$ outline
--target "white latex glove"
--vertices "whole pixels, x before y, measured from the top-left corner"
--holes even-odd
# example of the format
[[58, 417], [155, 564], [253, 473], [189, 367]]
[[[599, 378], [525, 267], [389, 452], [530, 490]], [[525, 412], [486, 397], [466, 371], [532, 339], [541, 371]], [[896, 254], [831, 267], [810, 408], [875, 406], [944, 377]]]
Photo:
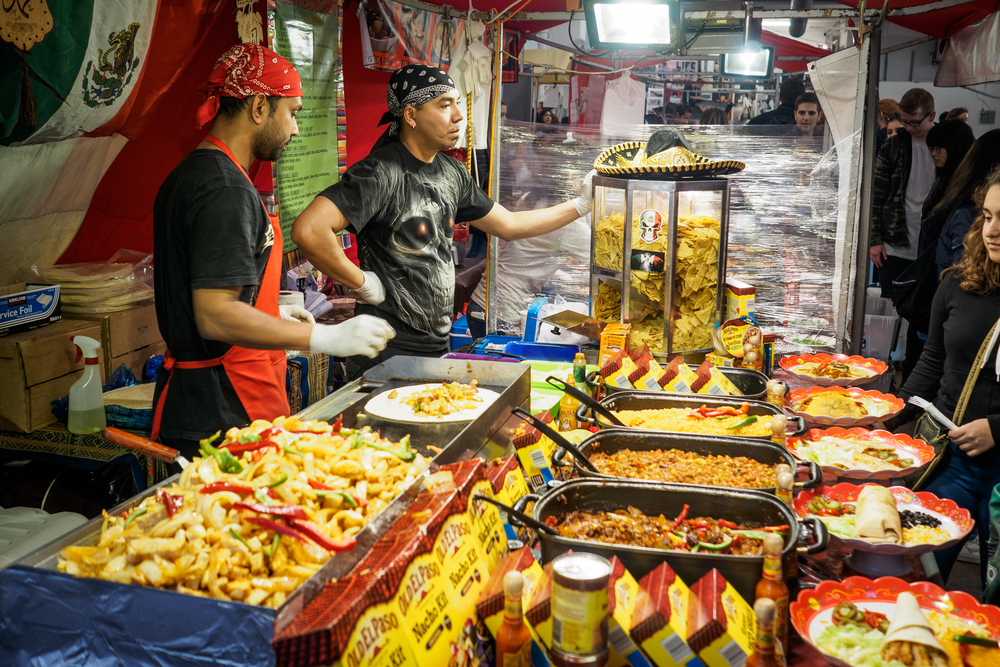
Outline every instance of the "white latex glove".
[[345, 357], [359, 355], [374, 358], [386, 347], [388, 341], [396, 335], [395, 330], [383, 319], [368, 315], [359, 315], [343, 323], [335, 325], [314, 324], [310, 339], [310, 352], [322, 352], [332, 356]]
[[365, 278], [364, 282], [359, 288], [349, 290], [357, 299], [370, 305], [376, 306], [382, 303], [386, 297], [385, 289], [381, 281], [374, 272], [367, 271], [363, 271]]
[[579, 217], [583, 217], [592, 211], [592, 193], [593, 195], [592, 181], [597, 172], [592, 169], [585, 177], [580, 189], [580, 195], [572, 201], [578, 213]]
[[315, 320], [314, 316], [307, 310], [300, 306], [292, 304], [280, 305], [279, 308], [281, 319], [287, 321], [299, 321], [314, 324]]

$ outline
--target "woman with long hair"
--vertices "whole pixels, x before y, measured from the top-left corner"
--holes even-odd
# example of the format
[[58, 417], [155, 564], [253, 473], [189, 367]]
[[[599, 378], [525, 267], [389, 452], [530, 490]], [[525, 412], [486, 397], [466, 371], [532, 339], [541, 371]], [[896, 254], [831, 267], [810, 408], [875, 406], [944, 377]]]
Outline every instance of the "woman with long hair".
[[936, 261], [941, 271], [957, 263], [963, 252], [963, 239], [979, 212], [974, 197], [977, 184], [981, 182], [985, 174], [991, 173], [1000, 163], [1000, 130], [991, 130], [980, 137], [972, 145], [952, 176], [940, 200], [931, 212], [928, 229], [940, 219], [942, 224], [938, 236]]
[[[965, 122], [948, 120], [932, 127], [926, 138], [926, 144], [931, 153], [935, 166], [935, 180], [929, 193], [923, 204], [923, 221], [921, 227], [921, 243], [918, 250], [921, 250], [929, 244], [935, 242], [951, 211], [939, 210], [932, 215], [935, 208], [941, 201], [949, 185], [956, 170], [975, 140], [972, 130]], [[924, 229], [927, 228], [926, 239]]]
[[704, 125], [729, 125], [729, 120], [725, 111], [716, 107], [710, 107], [702, 112], [700, 119], [699, 124]]
[[[975, 194], [977, 216], [964, 240], [965, 252], [957, 266], [945, 272], [933, 300], [928, 339], [918, 362], [899, 393], [903, 400], [916, 395], [932, 401], [949, 417], [953, 414], [980, 347], [1000, 317], [1000, 168], [990, 173]], [[961, 424], [947, 434], [951, 441], [926, 490], [940, 498], [950, 499], [971, 512], [979, 530], [981, 573], [985, 584], [989, 530], [989, 502], [993, 488], [1000, 479], [1000, 450], [995, 446], [1000, 439], [1000, 388], [994, 362], [996, 348], [988, 351], [985, 366], [979, 374]], [[934, 552], [945, 581], [962, 545]]]

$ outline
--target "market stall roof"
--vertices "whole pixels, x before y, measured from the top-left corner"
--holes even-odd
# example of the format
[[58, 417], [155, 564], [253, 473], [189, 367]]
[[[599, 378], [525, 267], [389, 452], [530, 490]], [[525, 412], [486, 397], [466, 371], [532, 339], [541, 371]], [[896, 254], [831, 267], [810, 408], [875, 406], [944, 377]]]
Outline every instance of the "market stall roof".
[[797, 40], [767, 31], [762, 32], [762, 42], [776, 47], [776, 58], [788, 57], [802, 59], [796, 60], [776, 60], [775, 66], [786, 72], [798, 72], [806, 70], [808, 59], [830, 55], [831, 51], [825, 50]]
[[[972, 0], [941, 9], [905, 17], [891, 17], [886, 20], [912, 30], [941, 39], [944, 39], [958, 31], [983, 19], [1000, 8], [1000, 3], [996, 0]], [[888, 0], [889, 8], [896, 9], [934, 4], [925, 0]], [[867, 3], [867, 9], [880, 9], [884, 3], [879, 0], [873, 0]], [[836, 0], [842, 4], [856, 8], [857, 0]]]

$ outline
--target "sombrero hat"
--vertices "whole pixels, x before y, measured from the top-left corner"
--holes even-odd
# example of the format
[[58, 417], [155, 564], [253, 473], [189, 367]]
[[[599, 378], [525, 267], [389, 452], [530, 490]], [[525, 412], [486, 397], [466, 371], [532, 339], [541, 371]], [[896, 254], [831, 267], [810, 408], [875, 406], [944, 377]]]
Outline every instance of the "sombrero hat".
[[649, 177], [665, 179], [684, 178], [702, 178], [736, 173], [745, 169], [745, 164], [736, 160], [713, 161], [692, 152], [679, 132], [672, 129], [660, 129], [653, 133], [648, 142], [631, 141], [616, 145], [600, 154], [594, 164], [595, 170], [602, 175], [640, 177]]

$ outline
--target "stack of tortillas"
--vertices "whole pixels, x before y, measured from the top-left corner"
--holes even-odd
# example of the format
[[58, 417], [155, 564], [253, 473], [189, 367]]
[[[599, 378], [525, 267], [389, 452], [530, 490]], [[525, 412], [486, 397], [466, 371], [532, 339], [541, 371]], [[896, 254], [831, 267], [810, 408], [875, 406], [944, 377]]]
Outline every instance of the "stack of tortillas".
[[949, 663], [947, 654], [935, 635], [929, 623], [920, 608], [915, 596], [907, 591], [898, 595], [892, 620], [886, 632], [881, 649], [881, 657], [883, 661], [900, 660], [908, 665], [918, 665], [922, 667], [948, 667]]
[[895, 498], [889, 490], [881, 486], [872, 484], [863, 487], [858, 496], [855, 512], [855, 528], [856, 536], [873, 544], [902, 543], [902, 528]]

